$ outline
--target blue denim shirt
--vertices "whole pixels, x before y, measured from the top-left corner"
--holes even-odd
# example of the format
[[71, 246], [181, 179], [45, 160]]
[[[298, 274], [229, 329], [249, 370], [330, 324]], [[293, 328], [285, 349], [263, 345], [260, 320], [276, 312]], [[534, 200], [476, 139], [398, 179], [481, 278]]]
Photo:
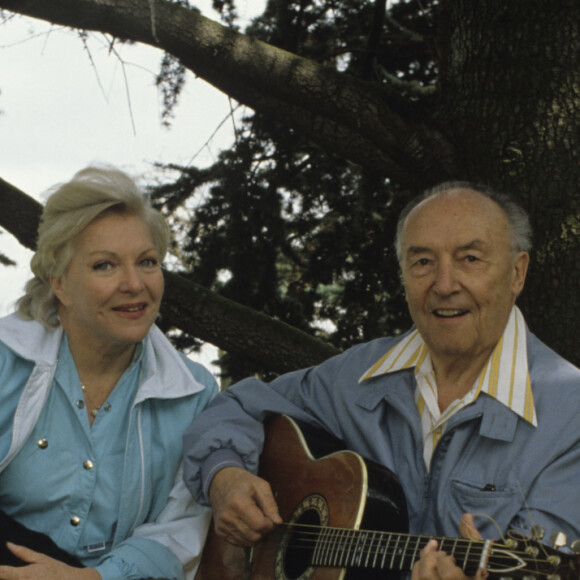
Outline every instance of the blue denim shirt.
[[181, 437], [186, 427], [217, 393], [217, 383], [206, 369], [177, 353], [158, 329], [153, 328], [109, 399], [89, 429], [86, 410], [77, 404], [82, 398], [78, 376], [62, 330], [49, 331], [36, 322], [26, 322], [13, 315], [0, 320], [0, 500], [5, 511], [33, 529], [49, 534], [63, 548], [75, 554], [87, 565], [96, 568], [104, 580], [158, 577], [181, 579], [193, 577], [203, 546], [210, 518], [207, 508], [195, 504], [183, 483], [181, 469]]
[[410, 533], [457, 537], [460, 518], [464, 512], [485, 515], [475, 519], [483, 538], [492, 539], [512, 528], [527, 533], [534, 524], [544, 525], [547, 539], [553, 531], [564, 531], [571, 542], [580, 538], [580, 503], [576, 496], [580, 479], [580, 371], [528, 333], [528, 362], [539, 427], [534, 427], [495, 399], [482, 393], [473, 404], [453, 416], [433, 455], [429, 473], [424, 465], [420, 419], [413, 396], [416, 384], [412, 369], [379, 376], [358, 384], [359, 378], [400, 339], [384, 338], [356, 346], [316, 367], [285, 374], [268, 385], [256, 379], [246, 379], [219, 395], [205, 412], [200, 415], [184, 436], [186, 484], [199, 502], [207, 502], [207, 491], [215, 472], [225, 466], [238, 465], [256, 472], [263, 434], [261, 422], [267, 413], [282, 413], [326, 430], [344, 441], [348, 448], [391, 469], [400, 478], [408, 504]]

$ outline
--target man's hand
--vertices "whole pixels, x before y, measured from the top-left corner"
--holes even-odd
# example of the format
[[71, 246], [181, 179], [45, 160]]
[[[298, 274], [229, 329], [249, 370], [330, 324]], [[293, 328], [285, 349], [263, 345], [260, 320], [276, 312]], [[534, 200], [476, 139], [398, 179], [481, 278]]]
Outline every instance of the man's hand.
[[280, 515], [269, 484], [264, 480], [243, 469], [235, 467], [227, 467], [216, 473], [209, 490], [209, 497], [213, 510], [216, 533], [232, 544], [238, 546], [247, 547], [253, 545], [283, 521]]
[[455, 558], [443, 552], [438, 550], [437, 540], [431, 539], [421, 552], [420, 560], [413, 566], [412, 575], [412, 580], [434, 580], [438, 579], [445, 580], [464, 580], [467, 578], [461, 569], [456, 566]]
[[[422, 551], [420, 559], [414, 566], [412, 572], [412, 580], [465, 580], [468, 578], [461, 569], [456, 565], [455, 558], [445, 553], [438, 550], [438, 545], [436, 540], [430, 540]], [[466, 539], [475, 540], [481, 540], [482, 538], [475, 526], [472, 514], [463, 514], [461, 519], [459, 528], [461, 536]], [[474, 580], [483, 580], [486, 575], [483, 570], [478, 570]]]
[[69, 566], [59, 561], [25, 547], [7, 543], [7, 546], [12, 553], [28, 564], [21, 567], [4, 566], [0, 566], [0, 580], [101, 580], [101, 576], [95, 569], [89, 568], [77, 568]]

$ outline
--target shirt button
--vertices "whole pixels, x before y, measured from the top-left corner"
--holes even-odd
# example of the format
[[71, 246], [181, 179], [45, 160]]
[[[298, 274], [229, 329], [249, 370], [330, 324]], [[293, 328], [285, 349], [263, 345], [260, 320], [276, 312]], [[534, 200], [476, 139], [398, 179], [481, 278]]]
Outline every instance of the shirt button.
[[85, 404], [83, 400], [82, 399], [78, 399], [76, 403], [77, 408], [82, 409], [84, 408]]
[[76, 516], [72, 516], [70, 520], [70, 524], [75, 527], [79, 525], [81, 521], [80, 517]]
[[39, 448], [41, 449], [45, 449], [48, 447], [48, 443], [47, 439], [43, 438], [41, 439], [39, 439], [37, 443]]
[[94, 463], [90, 460], [86, 460], [83, 462], [83, 466], [85, 470], [89, 470], [93, 469], [94, 465]]

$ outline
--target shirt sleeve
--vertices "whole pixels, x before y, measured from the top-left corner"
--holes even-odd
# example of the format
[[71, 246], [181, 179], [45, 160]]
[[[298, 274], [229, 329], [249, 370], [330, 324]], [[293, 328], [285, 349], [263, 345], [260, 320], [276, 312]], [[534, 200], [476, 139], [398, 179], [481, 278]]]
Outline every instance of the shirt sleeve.
[[334, 411], [341, 401], [338, 393], [344, 384], [351, 384], [351, 379], [340, 378], [344, 368], [350, 365], [355, 349], [334, 357], [315, 367], [284, 374], [269, 384], [253, 378], [246, 379], [222, 392], [202, 414], [193, 422], [184, 435], [184, 475], [187, 486], [197, 501], [209, 506], [208, 489], [215, 474], [219, 469], [229, 466], [240, 466], [256, 473], [264, 439], [263, 420], [268, 414], [286, 414], [296, 420], [324, 430], [338, 437], [342, 438], [340, 413]]

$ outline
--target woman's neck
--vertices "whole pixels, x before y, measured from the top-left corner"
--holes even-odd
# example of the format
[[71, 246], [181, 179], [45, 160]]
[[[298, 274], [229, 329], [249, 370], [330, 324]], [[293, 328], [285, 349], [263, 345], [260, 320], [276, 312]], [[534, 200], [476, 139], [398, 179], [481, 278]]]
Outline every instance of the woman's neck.
[[118, 344], [104, 343], [92, 340], [85, 335], [77, 336], [75, 331], [64, 327], [67, 336], [69, 348], [81, 382], [86, 387], [96, 391], [111, 391], [130, 364], [137, 346], [133, 344]]

